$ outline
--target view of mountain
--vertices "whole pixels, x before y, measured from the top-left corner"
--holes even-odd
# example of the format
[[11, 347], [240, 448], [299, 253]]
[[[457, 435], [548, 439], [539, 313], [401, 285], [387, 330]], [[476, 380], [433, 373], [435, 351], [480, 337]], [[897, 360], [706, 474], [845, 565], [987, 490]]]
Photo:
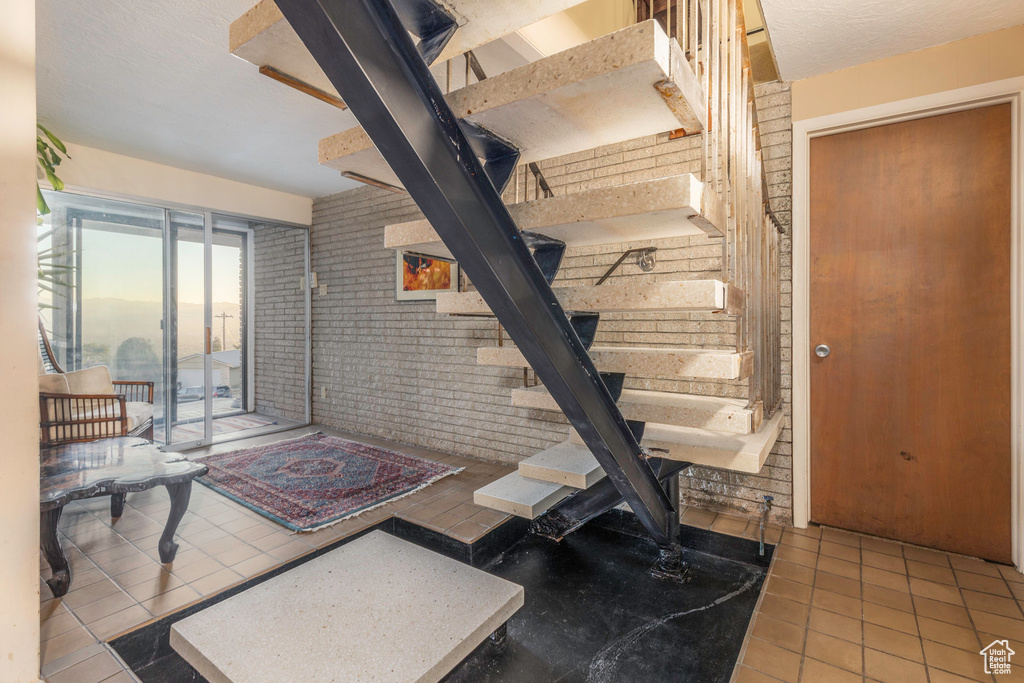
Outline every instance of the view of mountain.
[[[82, 308], [83, 354], [100, 363], [110, 365], [118, 348], [127, 338], [140, 337], [149, 341], [158, 355], [161, 351], [163, 336], [161, 323], [163, 318], [162, 303], [154, 301], [136, 301], [113, 298], [84, 299]], [[180, 303], [178, 307], [179, 357], [201, 352], [204, 344], [204, 319], [202, 303]], [[215, 302], [213, 306], [214, 316], [227, 313], [226, 331], [227, 343], [220, 348], [229, 349], [236, 348], [240, 341], [240, 329], [239, 306], [236, 302]], [[218, 341], [221, 335], [222, 319], [214, 317], [213, 336]]]

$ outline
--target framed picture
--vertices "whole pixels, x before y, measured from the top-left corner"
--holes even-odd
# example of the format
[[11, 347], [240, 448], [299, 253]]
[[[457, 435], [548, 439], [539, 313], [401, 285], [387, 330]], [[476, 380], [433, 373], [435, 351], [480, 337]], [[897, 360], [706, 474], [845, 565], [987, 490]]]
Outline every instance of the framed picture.
[[459, 265], [453, 260], [435, 256], [430, 256], [402, 250], [396, 250], [396, 299], [400, 301], [415, 300], [435, 300], [439, 292], [459, 292]]

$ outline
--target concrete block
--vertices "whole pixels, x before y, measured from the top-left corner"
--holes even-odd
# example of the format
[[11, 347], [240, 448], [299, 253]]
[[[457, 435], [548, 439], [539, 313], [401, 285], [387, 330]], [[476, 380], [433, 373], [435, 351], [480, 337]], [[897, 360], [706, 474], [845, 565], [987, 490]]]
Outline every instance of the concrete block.
[[525, 603], [522, 587], [387, 534], [378, 530], [172, 625], [170, 645], [211, 683], [259, 683], [304, 681], [363, 681], [413, 682], [438, 681]]

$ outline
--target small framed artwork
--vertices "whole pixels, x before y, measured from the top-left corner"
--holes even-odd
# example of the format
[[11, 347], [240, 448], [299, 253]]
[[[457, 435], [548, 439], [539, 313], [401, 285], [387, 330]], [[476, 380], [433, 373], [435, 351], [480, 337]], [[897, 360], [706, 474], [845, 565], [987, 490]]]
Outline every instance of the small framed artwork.
[[402, 250], [396, 250], [396, 299], [400, 301], [423, 300], [435, 300], [439, 292], [459, 292], [459, 264], [453, 260], [435, 256], [430, 256]]

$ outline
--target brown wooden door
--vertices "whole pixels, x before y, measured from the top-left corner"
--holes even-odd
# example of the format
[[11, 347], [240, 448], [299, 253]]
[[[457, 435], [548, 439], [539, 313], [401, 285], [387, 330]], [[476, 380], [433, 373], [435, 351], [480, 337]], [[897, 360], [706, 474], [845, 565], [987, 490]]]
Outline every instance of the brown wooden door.
[[[1005, 562], [1011, 562], [1011, 317], [1010, 292], [1011, 202], [1011, 112], [1009, 103], [816, 138], [810, 145], [810, 302], [811, 518], [815, 522]], [[812, 350], [818, 343], [830, 346], [831, 354], [819, 359]]]

